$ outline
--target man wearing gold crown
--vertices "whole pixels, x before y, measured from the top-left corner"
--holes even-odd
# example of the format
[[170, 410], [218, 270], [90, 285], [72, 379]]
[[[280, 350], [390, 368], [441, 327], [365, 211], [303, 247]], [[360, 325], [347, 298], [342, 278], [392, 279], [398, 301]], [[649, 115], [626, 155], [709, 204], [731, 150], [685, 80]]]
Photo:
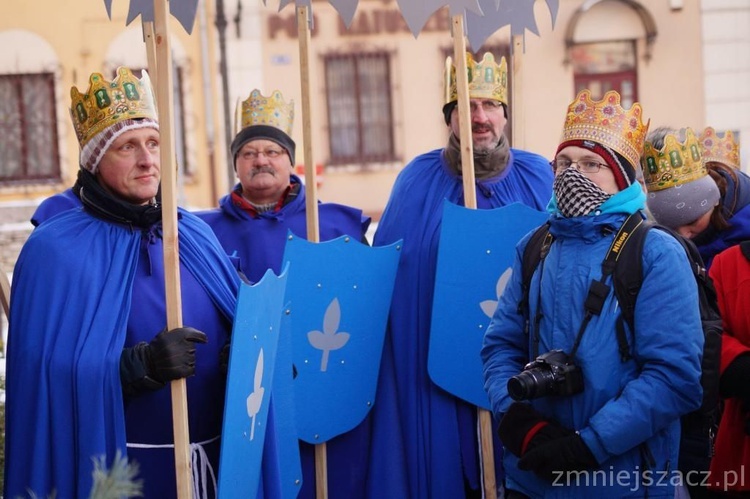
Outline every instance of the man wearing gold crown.
[[225, 376], [221, 367], [230, 334], [239, 282], [238, 274], [208, 226], [182, 209], [178, 212], [180, 267], [184, 323], [190, 325], [167, 331], [161, 220], [161, 205], [155, 200], [160, 182], [160, 136], [150, 83], [146, 74], [139, 80], [126, 68], [120, 68], [111, 83], [98, 73], [92, 74], [85, 95], [72, 87], [71, 116], [81, 148], [78, 194], [84, 209], [65, 211], [38, 226], [22, 248], [14, 273], [7, 366], [5, 497], [56, 495], [62, 498], [89, 497], [95, 459], [110, 467], [118, 453], [138, 463], [145, 497], [162, 498], [176, 497], [170, 381], [186, 377], [191, 445], [199, 457], [193, 464], [199, 486], [214, 496], [224, 401]]
[[[648, 153], [645, 159], [651, 162], [643, 167], [648, 195], [648, 208], [658, 222], [693, 240], [699, 250], [707, 268], [711, 266], [714, 256], [725, 249], [750, 238], [750, 178], [739, 169], [739, 147], [730, 131], [719, 137], [712, 127], [706, 128], [700, 137], [691, 136], [688, 145], [684, 130], [661, 127], [650, 133], [646, 145]], [[689, 146], [695, 147], [703, 158], [701, 162], [680, 162], [680, 151]]]
[[[258, 282], [268, 268], [279, 274], [288, 230], [301, 237], [307, 237], [305, 188], [299, 177], [293, 173], [295, 157], [295, 143], [291, 136], [294, 118], [294, 101], [286, 102], [278, 90], [266, 97], [256, 88], [242, 104], [242, 127], [233, 139], [231, 150], [235, 171], [240, 181], [230, 193], [221, 199], [219, 208], [198, 213], [212, 228], [227, 253], [238, 257], [241, 270], [253, 282]], [[329, 240], [347, 234], [362, 240], [371, 220], [358, 209], [333, 203], [322, 203], [318, 205], [320, 241]]]
[[[680, 417], [698, 407], [701, 393], [700, 370], [703, 336], [697, 306], [697, 292], [692, 273], [680, 244], [671, 236], [656, 229], [646, 232], [643, 253], [643, 280], [634, 315], [634, 331], [629, 331], [631, 357], [622, 357], [616, 333], [619, 310], [610, 279], [604, 273], [605, 256], [621, 245], [614, 241], [625, 221], [642, 222], [646, 197], [636, 175], [648, 125], [642, 122], [640, 103], [623, 110], [618, 92], [608, 91], [600, 102], [592, 100], [589, 90], [582, 90], [568, 108], [560, 145], [551, 164], [556, 174], [545, 245], [529, 283], [526, 307], [519, 306], [524, 295], [521, 257], [532, 236], [528, 235], [519, 242], [511, 279], [501, 297], [485, 337], [482, 353], [486, 389], [495, 415], [501, 417], [499, 433], [504, 446], [507, 497], [656, 497], [673, 498], [675, 494], [673, 471], [676, 467], [680, 433]], [[564, 368], [570, 382], [558, 391], [550, 389], [549, 379], [538, 377], [553, 365]], [[521, 390], [531, 376], [539, 382], [539, 390]]]
[[[295, 160], [295, 143], [291, 136], [294, 117], [294, 101], [286, 102], [279, 90], [266, 97], [256, 88], [242, 104], [241, 123], [242, 127], [233, 139], [231, 150], [234, 166], [239, 182], [230, 193], [221, 199], [219, 208], [197, 213], [213, 230], [227, 253], [238, 259], [241, 271], [253, 282], [258, 282], [269, 268], [278, 274], [281, 270], [288, 230], [300, 237], [307, 237], [306, 202], [305, 188], [298, 176], [292, 173]], [[327, 442], [326, 447], [329, 489], [332, 497], [364, 497], [367, 488], [370, 421], [367, 419], [356, 428]], [[318, 203], [320, 241], [325, 241], [348, 235], [363, 241], [370, 221], [359, 209], [334, 203]], [[314, 498], [316, 492], [314, 446], [300, 440], [300, 453], [303, 477], [299, 498]], [[395, 478], [373, 485], [381, 497], [395, 497], [393, 490], [398, 490]]]
[[[403, 238], [404, 242], [392, 303], [383, 357], [395, 366], [397, 374], [393, 394], [379, 388], [378, 405], [387, 397], [397, 397], [399, 416], [375, 425], [401, 432], [405, 440], [407, 473], [410, 481], [410, 498], [443, 497], [457, 498], [479, 494], [480, 486], [479, 453], [476, 432], [476, 408], [446, 392], [430, 381], [427, 361], [438, 246], [444, 199], [456, 204], [464, 204], [455, 72], [448, 58], [446, 66], [444, 116], [450, 131], [447, 146], [418, 156], [405, 166], [396, 181], [375, 236], [375, 245], [386, 245]], [[510, 147], [504, 131], [507, 121], [507, 63], [503, 57], [498, 65], [490, 52], [477, 62], [467, 53], [473, 149], [478, 209], [492, 209], [518, 202], [542, 211], [551, 196], [552, 175], [547, 162], [542, 156]], [[500, 466], [499, 455], [495, 461]]]

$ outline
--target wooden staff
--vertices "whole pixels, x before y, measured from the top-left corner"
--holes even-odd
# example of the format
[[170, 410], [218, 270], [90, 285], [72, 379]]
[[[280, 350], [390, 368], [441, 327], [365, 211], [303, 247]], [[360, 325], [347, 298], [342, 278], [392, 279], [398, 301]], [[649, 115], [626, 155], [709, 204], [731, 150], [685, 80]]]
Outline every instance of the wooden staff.
[[[307, 239], [315, 243], [320, 242], [316, 173], [314, 168], [312, 148], [312, 121], [310, 89], [310, 63], [309, 50], [311, 34], [309, 25], [311, 17], [307, 6], [296, 6], [299, 47], [302, 108], [302, 119], [306, 200], [306, 219]], [[315, 461], [316, 495], [317, 499], [326, 499], [328, 495], [327, 466], [327, 452], [326, 442], [315, 444]]]
[[[473, 145], [467, 71], [466, 48], [464, 29], [464, 15], [454, 15], [452, 19], [452, 35], [454, 43], [454, 55], [456, 71], [458, 114], [459, 113], [460, 140], [464, 201], [465, 208], [476, 209], [477, 204], [473, 155]], [[491, 421], [490, 412], [484, 409], [477, 408], [480, 431], [480, 439], [483, 475], [484, 497], [488, 499], [496, 499], [497, 495]]]
[[[172, 79], [172, 65], [168, 26], [168, 0], [154, 0], [154, 29], [157, 93], [157, 104], [159, 115], [162, 204], [163, 243], [167, 321], [168, 330], [182, 326], [182, 320], [177, 223], [176, 186], [176, 171], [174, 158], [175, 142], [173, 120]], [[186, 386], [185, 378], [171, 381], [172, 410], [177, 488], [178, 499], [192, 499], [192, 481]]]
[[512, 125], [512, 146], [515, 148], [523, 148], [525, 141], [525, 127], [522, 110], [523, 108], [523, 73], [522, 69], [523, 65], [523, 35], [514, 35], [512, 38], [512, 65], [511, 70], [513, 86], [511, 108], [513, 112]]
[[[9, 318], [10, 296], [10, 284], [6, 273], [0, 267], [0, 300], [7, 319]], [[0, 344], [2, 343], [0, 340]]]

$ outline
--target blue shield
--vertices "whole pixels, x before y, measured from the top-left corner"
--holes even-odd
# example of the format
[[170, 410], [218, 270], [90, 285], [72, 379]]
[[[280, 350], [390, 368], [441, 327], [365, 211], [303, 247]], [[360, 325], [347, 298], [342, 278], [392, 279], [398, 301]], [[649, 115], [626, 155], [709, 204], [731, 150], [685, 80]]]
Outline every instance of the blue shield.
[[484, 409], [489, 409], [489, 401], [483, 385], [482, 365], [480, 354], [484, 334], [512, 271], [516, 245], [523, 236], [546, 221], [546, 214], [518, 203], [491, 210], [468, 209], [445, 201], [438, 254], [428, 359], [428, 372], [433, 382], [450, 393]]
[[287, 276], [286, 269], [278, 279], [269, 269], [259, 283], [253, 286], [243, 284], [240, 289], [232, 336], [220, 460], [220, 469], [218, 486], [219, 496], [227, 498], [242, 497], [254, 497], [259, 488], [261, 465], [274, 373]]
[[299, 438], [312, 444], [319, 444], [354, 428], [364, 420], [374, 401], [387, 318], [400, 252], [400, 241], [389, 246], [369, 247], [347, 236], [321, 243], [311, 243], [290, 233], [285, 249], [284, 260], [289, 266], [287, 296], [291, 310], [293, 355], [297, 374], [294, 384], [297, 413], [297, 430]]

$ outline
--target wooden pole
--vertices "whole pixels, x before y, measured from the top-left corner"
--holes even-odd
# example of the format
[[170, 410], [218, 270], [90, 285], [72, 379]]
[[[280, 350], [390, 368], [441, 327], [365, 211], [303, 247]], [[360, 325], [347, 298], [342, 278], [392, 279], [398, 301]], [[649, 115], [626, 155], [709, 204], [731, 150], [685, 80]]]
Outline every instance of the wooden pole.
[[[477, 205], [473, 156], [473, 145], [469, 99], [464, 21], [463, 15], [454, 15], [452, 19], [452, 35], [454, 42], [454, 56], [456, 67], [456, 76], [458, 99], [458, 105], [463, 186], [465, 208], [476, 209]], [[497, 494], [492, 433], [492, 425], [489, 411], [477, 407], [478, 414], [483, 476], [484, 498], [489, 499], [496, 499]]]
[[[10, 284], [7, 275], [1, 267], [0, 270], [0, 300], [7, 319], [9, 318], [10, 296]], [[0, 345], [2, 342], [0, 340]]]
[[306, 209], [307, 239], [312, 242], [319, 242], [319, 228], [317, 184], [312, 151], [312, 130], [309, 47], [310, 43], [309, 12], [307, 6], [298, 6], [297, 11], [297, 20], [299, 47], [302, 103], [302, 121], [304, 153], [305, 181]]
[[[159, 113], [162, 210], [167, 326], [169, 330], [182, 326], [178, 241], [176, 191], [175, 142], [173, 120], [172, 79], [172, 65], [168, 26], [168, 0], [154, 0], [154, 33], [156, 58], [157, 104]], [[186, 385], [184, 378], [171, 382], [174, 443], [177, 489], [177, 496], [181, 499], [192, 499], [192, 479], [190, 453]]]
[[515, 148], [523, 148], [525, 143], [525, 128], [523, 112], [523, 73], [522, 69], [523, 65], [523, 35], [514, 35], [512, 38], [512, 64], [511, 69], [512, 73], [512, 100], [511, 104], [512, 118], [512, 146]]
[[[310, 20], [310, 13], [307, 6], [298, 6], [296, 9], [299, 46], [302, 110], [302, 121], [305, 177], [306, 211], [306, 218], [307, 240], [315, 243], [320, 242], [319, 227], [317, 185], [316, 174], [313, 161], [312, 144], [312, 123], [310, 77], [310, 63], [309, 50], [311, 37], [309, 24]], [[315, 445], [315, 461], [316, 495], [317, 499], [327, 499], [328, 495], [327, 464], [327, 444], [323, 442]]]
[[454, 58], [456, 70], [457, 91], [460, 134], [459, 140], [460, 144], [465, 207], [472, 209], [477, 208], [473, 151], [473, 144], [469, 100], [465, 38], [464, 31], [464, 15], [454, 15], [452, 19], [452, 33], [454, 44]]

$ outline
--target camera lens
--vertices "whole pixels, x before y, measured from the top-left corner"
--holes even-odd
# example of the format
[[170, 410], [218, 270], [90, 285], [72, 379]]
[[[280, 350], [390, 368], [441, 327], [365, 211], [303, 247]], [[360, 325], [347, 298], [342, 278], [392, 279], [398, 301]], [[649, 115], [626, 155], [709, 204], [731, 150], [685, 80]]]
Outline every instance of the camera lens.
[[531, 399], [546, 395], [552, 380], [545, 379], [551, 376], [549, 371], [544, 371], [540, 369], [530, 369], [510, 378], [507, 384], [507, 389], [510, 396], [517, 401]]

